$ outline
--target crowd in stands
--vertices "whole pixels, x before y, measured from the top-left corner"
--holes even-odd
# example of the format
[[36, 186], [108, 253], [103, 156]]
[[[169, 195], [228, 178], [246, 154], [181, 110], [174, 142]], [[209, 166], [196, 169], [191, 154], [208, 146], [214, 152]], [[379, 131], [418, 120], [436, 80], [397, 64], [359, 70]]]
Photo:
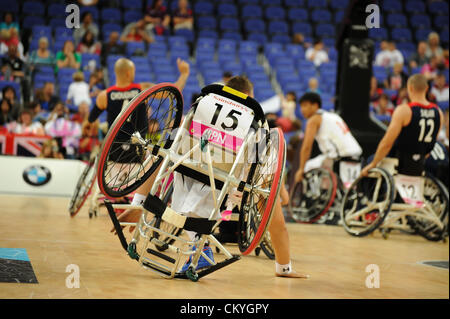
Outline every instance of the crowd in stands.
[[[180, 30], [196, 31], [197, 19], [195, 8], [201, 8], [186, 0], [175, 0], [171, 2], [160, 0], [144, 1], [129, 1], [143, 4], [140, 12], [122, 24], [121, 29], [113, 29], [107, 33], [103, 31], [105, 27], [90, 9], [82, 11], [79, 27], [66, 36], [64, 29], [58, 30], [58, 43], [45, 31], [37, 37], [23, 32], [19, 17], [11, 12], [4, 12], [0, 25], [0, 53], [1, 57], [0, 76], [1, 89], [0, 110], [0, 126], [12, 133], [46, 135], [53, 137], [42, 149], [42, 157], [88, 159], [91, 151], [99, 145], [106, 131], [100, 120], [90, 125], [87, 120], [90, 108], [94, 105], [96, 97], [100, 91], [113, 84], [111, 74], [105, 74], [111, 67], [110, 57], [128, 55], [131, 44], [138, 43], [145, 45], [133, 47], [135, 56], [147, 56], [150, 47], [161, 37], [169, 36]], [[373, 63], [374, 71], [370, 91], [370, 108], [372, 113], [387, 124], [395, 106], [408, 101], [406, 82], [409, 75], [419, 72], [426, 75], [430, 83], [429, 100], [448, 107], [449, 95], [448, 79], [449, 61], [448, 41], [443, 45], [438, 32], [430, 32], [426, 41], [418, 41], [414, 51], [407, 54], [398, 47], [402, 44], [388, 38], [376, 42], [376, 52]], [[274, 125], [278, 125], [287, 133], [300, 131], [304, 122], [299, 111], [298, 100], [302, 92], [312, 91], [321, 94], [326, 109], [332, 110], [335, 91], [328, 89], [335, 86], [336, 76], [337, 53], [330, 38], [313, 37], [309, 34], [295, 31], [289, 38], [289, 43], [282, 43], [296, 64], [297, 77], [306, 83], [298, 86], [295, 78], [285, 81], [278, 77], [279, 71], [291, 67], [285, 60], [280, 62], [272, 51], [258, 50], [259, 54], [265, 54], [269, 64], [276, 73], [271, 79], [280, 82], [281, 92], [276, 90], [280, 98], [280, 112], [267, 116]], [[270, 98], [264, 92], [273, 90], [263, 85], [255, 93], [257, 99]], [[233, 70], [233, 63], [223, 75], [223, 82], [231, 76], [246, 70], [239, 69]], [[96, 0], [80, 0], [78, 5], [87, 7], [97, 4]], [[305, 74], [302, 62], [312, 64], [313, 72]], [[38, 77], [40, 71], [51, 69], [50, 75]], [[120, 4], [120, 0], [102, 1], [102, 3]], [[91, 55], [90, 61], [83, 61], [82, 56]], [[196, 49], [191, 49], [189, 58], [193, 58]], [[226, 64], [226, 46], [222, 64]], [[205, 78], [202, 84], [209, 84], [210, 79]], [[141, 71], [137, 66], [136, 75]]]

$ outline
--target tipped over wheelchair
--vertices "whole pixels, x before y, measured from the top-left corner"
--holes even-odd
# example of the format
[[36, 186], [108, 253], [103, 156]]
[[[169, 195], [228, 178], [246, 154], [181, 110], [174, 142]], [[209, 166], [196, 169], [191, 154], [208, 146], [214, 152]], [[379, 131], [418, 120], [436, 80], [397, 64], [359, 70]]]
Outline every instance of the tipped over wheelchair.
[[[97, 168], [98, 184], [101, 192], [110, 198], [119, 198], [131, 193], [151, 178], [152, 182], [151, 190], [142, 206], [105, 203], [121, 243], [128, 255], [142, 266], [166, 278], [187, 278], [194, 281], [240, 259], [240, 255], [231, 254], [212, 234], [220, 223], [229, 220], [238, 221], [238, 245], [241, 255], [248, 255], [262, 244], [267, 245], [270, 238], [266, 232], [271, 220], [275, 201], [279, 193], [285, 162], [285, 142], [280, 129], [269, 130], [261, 107], [256, 100], [229, 87], [216, 84], [206, 86], [187, 114], [183, 116], [183, 99], [179, 90], [172, 84], [161, 83], [140, 93], [122, 111], [110, 129], [102, 146]], [[177, 211], [180, 194], [174, 194], [180, 176], [209, 187], [209, 202], [213, 204], [207, 216]], [[141, 209], [141, 219], [136, 223], [119, 222], [113, 209]], [[127, 240], [122, 230], [123, 226], [135, 226], [131, 240]], [[220, 254], [215, 255], [216, 259], [204, 252], [206, 246], [215, 247]], [[199, 260], [207, 261], [207, 266], [199, 267]], [[187, 236], [189, 232], [197, 234], [194, 238]]]

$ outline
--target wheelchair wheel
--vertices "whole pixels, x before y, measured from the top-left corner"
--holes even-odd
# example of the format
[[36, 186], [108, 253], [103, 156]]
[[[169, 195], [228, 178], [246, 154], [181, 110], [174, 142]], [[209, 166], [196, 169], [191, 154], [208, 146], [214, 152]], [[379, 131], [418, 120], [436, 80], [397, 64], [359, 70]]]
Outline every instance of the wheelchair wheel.
[[335, 174], [331, 170], [323, 168], [316, 168], [306, 172], [303, 180], [299, 183], [295, 184], [290, 194], [289, 209], [294, 219], [300, 223], [313, 223], [320, 219], [329, 209], [335, 200], [337, 188], [337, 179]]
[[272, 245], [269, 232], [266, 232], [264, 237], [259, 246], [264, 253], [270, 260], [274, 260], [275, 258], [275, 254]]
[[100, 191], [106, 196], [113, 199], [127, 195], [141, 186], [156, 169], [162, 160], [161, 156], [152, 155], [152, 149], [161, 147], [168, 149], [172, 143], [171, 134], [173, 129], [178, 128], [181, 120], [183, 107], [183, 98], [177, 87], [169, 83], [161, 83], [142, 92], [132, 99], [130, 103], [123, 109], [109, 130], [101, 149], [97, 172]]
[[407, 216], [408, 222], [412, 229], [428, 240], [435, 241], [443, 240], [447, 234], [448, 230], [448, 223], [449, 195], [447, 190], [443, 183], [430, 174], [426, 175], [424, 185], [424, 195], [425, 201], [444, 224], [443, 228], [438, 227], [435, 223], [426, 220], [414, 218], [410, 216]]
[[78, 180], [76, 187], [69, 204], [69, 211], [71, 217], [75, 217], [83, 205], [91, 191], [93, 184], [94, 186], [96, 172], [95, 167], [95, 161], [97, 157], [93, 156], [83, 171], [81, 175]]
[[353, 182], [346, 192], [344, 196], [341, 208], [341, 218], [344, 228], [349, 234], [360, 237], [368, 235], [380, 226], [389, 212], [393, 203], [395, 191], [393, 177], [383, 169], [379, 168], [370, 169], [368, 177], [360, 177]]
[[281, 182], [285, 165], [285, 142], [281, 130], [277, 128], [270, 131], [268, 138], [264, 138], [260, 141], [268, 143], [258, 151], [258, 157], [256, 163], [249, 163], [249, 173], [246, 180], [247, 184], [252, 185], [252, 190], [243, 192], [241, 204], [241, 208], [238, 225], [238, 245], [240, 250], [243, 255], [248, 255], [257, 247], [263, 238], [267, 228], [270, 223], [274, 207], [279, 194]]

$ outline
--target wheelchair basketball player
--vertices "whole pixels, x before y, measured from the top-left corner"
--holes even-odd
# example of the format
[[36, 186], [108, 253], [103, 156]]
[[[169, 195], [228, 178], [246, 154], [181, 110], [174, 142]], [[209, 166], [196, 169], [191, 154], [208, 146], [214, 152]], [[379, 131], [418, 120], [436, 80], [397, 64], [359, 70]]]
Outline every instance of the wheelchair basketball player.
[[[174, 186], [172, 208], [181, 213], [194, 213], [198, 216], [203, 217], [208, 217], [214, 204], [211, 199], [210, 195], [211, 191], [210, 187], [178, 173], [174, 173]], [[275, 275], [279, 277], [296, 278], [309, 278], [310, 275], [300, 274], [293, 270], [291, 264], [289, 238], [282, 210], [282, 202], [280, 198], [286, 196], [286, 190], [282, 190], [280, 196], [276, 201], [273, 217], [269, 226], [269, 231], [271, 235], [272, 244], [275, 252]], [[236, 76], [227, 81], [226, 85], [231, 88], [248, 95], [253, 98], [253, 85], [246, 77]], [[117, 218], [121, 222], [135, 222], [140, 219], [141, 212], [138, 210], [128, 210]], [[135, 192], [141, 194], [148, 194], [151, 187], [151, 180], [150, 178]], [[242, 194], [236, 191], [229, 195], [231, 199], [233, 205], [239, 204]], [[209, 266], [209, 263], [201, 256], [198, 263], [198, 269]], [[213, 260], [213, 252], [209, 246], [205, 246], [204, 252], [209, 258]], [[191, 260], [187, 260], [181, 271], [188, 269]], [[186, 232], [192, 241], [197, 234], [191, 232]], [[137, 204], [135, 200], [133, 205]], [[130, 232], [134, 228], [130, 228]]]
[[[295, 182], [298, 183], [303, 179], [304, 173], [311, 169], [329, 165], [328, 161], [334, 159], [348, 157], [358, 159], [362, 154], [362, 149], [351, 133], [346, 124], [340, 116], [334, 113], [328, 112], [321, 109], [321, 98], [317, 93], [309, 92], [303, 95], [299, 100], [301, 111], [307, 122], [303, 141], [300, 152], [299, 167], [295, 175]], [[314, 140], [317, 141], [321, 154], [310, 160]]]
[[410, 102], [397, 106], [392, 116], [392, 119], [384, 136], [381, 140], [374, 156], [370, 163], [362, 169], [361, 176], [367, 176], [370, 169], [374, 168], [386, 157], [397, 158], [399, 162], [398, 171], [401, 174], [416, 176], [421, 176], [427, 159], [434, 147], [439, 133], [444, 122], [444, 117], [442, 112], [437, 105], [429, 102], [426, 98], [426, 93], [428, 89], [427, 79], [421, 74], [414, 74], [407, 80], [407, 88]]

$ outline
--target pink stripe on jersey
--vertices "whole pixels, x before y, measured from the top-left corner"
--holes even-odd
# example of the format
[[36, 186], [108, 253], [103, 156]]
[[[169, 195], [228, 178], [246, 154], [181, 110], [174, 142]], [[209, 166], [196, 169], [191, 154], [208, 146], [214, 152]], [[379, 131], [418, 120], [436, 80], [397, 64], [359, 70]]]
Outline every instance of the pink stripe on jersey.
[[208, 140], [213, 143], [235, 151], [237, 151], [243, 143], [243, 139], [237, 137], [218, 130], [193, 120], [189, 129], [189, 132], [194, 136], [200, 138], [204, 133], [209, 134]]

